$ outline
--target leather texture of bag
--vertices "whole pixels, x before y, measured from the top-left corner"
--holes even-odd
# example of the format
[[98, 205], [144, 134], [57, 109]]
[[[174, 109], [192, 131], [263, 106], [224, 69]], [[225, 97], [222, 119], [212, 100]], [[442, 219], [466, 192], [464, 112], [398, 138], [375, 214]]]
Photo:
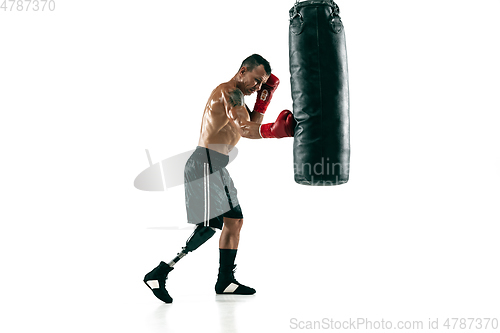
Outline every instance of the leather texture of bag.
[[297, 183], [307, 185], [320, 186], [339, 185], [347, 182], [349, 178], [350, 147], [349, 98], [347, 56], [344, 29], [339, 13], [339, 7], [331, 0], [311, 0], [297, 3], [290, 9], [289, 44], [289, 51], [293, 113], [297, 122], [294, 138], [294, 178]]

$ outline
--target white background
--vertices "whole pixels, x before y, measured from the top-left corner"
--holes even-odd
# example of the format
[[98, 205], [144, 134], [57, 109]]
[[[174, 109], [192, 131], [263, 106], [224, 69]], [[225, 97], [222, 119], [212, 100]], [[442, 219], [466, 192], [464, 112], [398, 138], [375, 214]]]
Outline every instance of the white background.
[[134, 178], [149, 165], [144, 149], [150, 150], [153, 163], [193, 148], [197, 145], [201, 113], [212, 88], [232, 77], [245, 57], [256, 52], [268, 59], [281, 82], [265, 118], [272, 122], [282, 109], [292, 107], [288, 66], [288, 11], [295, 1], [222, 1], [80, 1], [56, 0], [55, 12], [0, 12], [1, 210], [1, 332], [212, 332], [285, 332], [291, 330], [290, 318], [305, 321], [333, 318], [339, 320], [362, 317], [371, 320], [421, 320], [427, 325], [428, 318], [469, 317], [499, 317], [499, 233], [500, 143], [498, 98], [500, 69], [498, 1], [338, 1], [346, 33], [350, 80], [351, 144], [351, 174], [347, 185], [325, 188], [300, 186], [293, 182], [292, 140], [240, 140], [238, 158], [229, 166], [245, 214], [236, 275], [239, 281], [258, 289], [251, 298], [216, 298], [213, 290], [218, 266], [217, 236], [179, 263], [167, 282], [175, 304], [160, 304], [142, 282], [142, 277], [162, 260], [169, 261], [180, 249], [190, 232], [186, 227], [183, 186], [164, 192], [141, 192], [133, 187]]

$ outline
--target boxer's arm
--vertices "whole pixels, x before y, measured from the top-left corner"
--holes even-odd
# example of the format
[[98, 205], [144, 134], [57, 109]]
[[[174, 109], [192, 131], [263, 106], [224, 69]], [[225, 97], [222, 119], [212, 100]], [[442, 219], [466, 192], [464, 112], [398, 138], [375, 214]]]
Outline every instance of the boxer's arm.
[[255, 122], [261, 124], [262, 124], [263, 119], [264, 115], [260, 113], [255, 111], [251, 111], [249, 107], [245, 104], [245, 106], [247, 110], [250, 117], [250, 121]]
[[250, 120], [259, 124], [262, 124], [264, 116], [263, 114], [255, 111], [252, 111], [250, 115]]
[[253, 139], [261, 139], [259, 132], [260, 123], [254, 122], [250, 120], [249, 114], [243, 100], [243, 93], [239, 89], [235, 89], [235, 90], [223, 93], [227, 116], [232, 126], [239, 132], [242, 137]]

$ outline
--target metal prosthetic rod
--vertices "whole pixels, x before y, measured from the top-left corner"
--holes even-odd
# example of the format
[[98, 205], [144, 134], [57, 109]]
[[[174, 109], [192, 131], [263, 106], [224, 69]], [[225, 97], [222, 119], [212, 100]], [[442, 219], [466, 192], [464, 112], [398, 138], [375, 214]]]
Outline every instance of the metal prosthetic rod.
[[182, 250], [173, 260], [168, 263], [169, 267], [173, 267], [176, 263], [190, 252], [194, 251], [212, 237], [216, 233], [215, 228], [204, 226], [201, 224], [199, 224], [194, 231], [190, 236], [186, 242], [186, 246]]

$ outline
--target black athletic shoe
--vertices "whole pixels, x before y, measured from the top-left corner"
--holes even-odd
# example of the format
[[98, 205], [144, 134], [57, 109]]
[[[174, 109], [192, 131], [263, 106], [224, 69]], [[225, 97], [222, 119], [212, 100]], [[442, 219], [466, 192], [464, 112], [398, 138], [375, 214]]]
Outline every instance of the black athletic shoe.
[[237, 265], [233, 265], [231, 270], [225, 271], [221, 271], [219, 268], [219, 274], [218, 279], [215, 286], [215, 290], [217, 294], [226, 294], [247, 295], [252, 295], [256, 293], [255, 289], [249, 287], [241, 284], [235, 279], [234, 274], [236, 266]]
[[172, 303], [173, 300], [168, 293], [165, 287], [165, 285], [168, 273], [175, 268], [169, 266], [169, 265], [162, 261], [159, 265], [150, 272], [144, 276], [144, 282], [153, 292], [156, 297], [166, 303]]

